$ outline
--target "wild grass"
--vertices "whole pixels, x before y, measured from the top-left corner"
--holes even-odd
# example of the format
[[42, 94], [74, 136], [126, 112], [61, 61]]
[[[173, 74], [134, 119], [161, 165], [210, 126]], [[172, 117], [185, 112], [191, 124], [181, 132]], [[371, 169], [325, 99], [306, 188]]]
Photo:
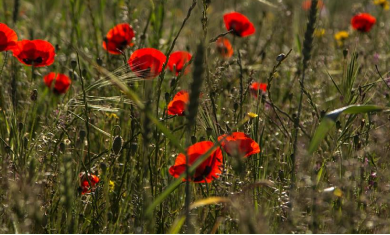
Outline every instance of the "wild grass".
[[[116, 0], [84, 1], [80, 0], [60, 1], [3, 0], [0, 5], [0, 21], [14, 29], [20, 39], [45, 39], [57, 47], [54, 65], [34, 69], [20, 64], [11, 52], [2, 52], [0, 62], [0, 233], [322, 233], [388, 233], [390, 228], [389, 118], [388, 113], [389, 98], [389, 12], [367, 0], [346, 1], [324, 0], [325, 8], [320, 10], [314, 6], [307, 12], [302, 9], [300, 0], [186, 0], [152, 0], [148, 1]], [[219, 178], [209, 183], [183, 182], [208, 155], [203, 155], [177, 180], [167, 170], [175, 163], [175, 157], [193, 143], [209, 139], [215, 144], [209, 152], [220, 147], [218, 136], [236, 131], [245, 132], [260, 145], [261, 152], [244, 159], [232, 157], [223, 152], [223, 171]], [[190, 73], [176, 76], [167, 69], [154, 79], [141, 79], [126, 64], [133, 51], [146, 46], [161, 50], [167, 56], [177, 50], [185, 50], [193, 54]], [[104, 37], [110, 28], [123, 21], [129, 23], [135, 30], [134, 46], [128, 48], [120, 55], [109, 55], [102, 47]], [[246, 15], [255, 24], [256, 34], [244, 38], [236, 37], [224, 27], [223, 14], [235, 10]], [[56, 95], [43, 84], [43, 76], [52, 71], [70, 75], [73, 84], [66, 94]], [[189, 90], [190, 100], [185, 116], [169, 117], [166, 112], [168, 103], [179, 90]], [[378, 18], [373, 30], [364, 34], [351, 29], [350, 18], [357, 12], [368, 12]], [[81, 196], [79, 175], [82, 171], [97, 175], [101, 179], [93, 192]], [[221, 59], [214, 42], [223, 35], [232, 42], [234, 53], [231, 59]], [[268, 84], [267, 92], [254, 97], [249, 91], [249, 85], [254, 81]], [[334, 33], [345, 29], [350, 35], [341, 45], [334, 40]], [[324, 34], [315, 33], [324, 28]]]

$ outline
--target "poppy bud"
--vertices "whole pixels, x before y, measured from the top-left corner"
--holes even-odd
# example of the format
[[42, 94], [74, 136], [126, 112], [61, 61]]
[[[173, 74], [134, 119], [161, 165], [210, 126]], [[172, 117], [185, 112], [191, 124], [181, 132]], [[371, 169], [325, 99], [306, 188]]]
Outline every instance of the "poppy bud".
[[337, 129], [341, 129], [342, 127], [341, 126], [341, 122], [340, 121], [336, 121], [336, 127]]
[[97, 64], [100, 66], [102, 66], [103, 62], [101, 58], [99, 56], [96, 60]]
[[100, 168], [102, 169], [103, 174], [106, 173], [107, 169], [107, 164], [105, 162], [101, 162], [100, 164]]
[[166, 92], [165, 95], [165, 100], [167, 104], [170, 102], [170, 96], [168, 92]]
[[138, 147], [138, 143], [137, 142], [133, 142], [132, 144], [131, 142], [131, 150], [132, 152], [136, 152]]
[[236, 112], [238, 108], [238, 103], [234, 103], [234, 111]]
[[121, 136], [116, 136], [113, 142], [112, 149], [115, 155], [118, 155], [120, 152], [122, 148], [123, 144], [123, 140]]
[[79, 135], [80, 140], [83, 141], [86, 135], [86, 132], [84, 130], [80, 130]]
[[65, 152], [65, 145], [62, 141], [59, 146], [61, 152]]
[[203, 135], [199, 140], [199, 142], [205, 141], [205, 137]]
[[71, 68], [74, 70], [75, 69], [77, 65], [77, 61], [73, 59], [72, 58], [70, 65], [71, 63]]
[[197, 141], [196, 136], [191, 136], [191, 140], [192, 144], [195, 144]]
[[85, 78], [87, 74], [87, 70], [85, 69], [83, 69], [82, 72], [82, 77]]
[[321, 110], [320, 113], [320, 117], [323, 118], [325, 116], [326, 112], [325, 110]]
[[171, 80], [170, 86], [173, 87], [177, 84], [176, 83], [177, 80], [175, 78]]
[[32, 101], [36, 101], [38, 97], [38, 93], [37, 89], [34, 89], [31, 93], [30, 98]]
[[344, 59], [346, 59], [347, 56], [349, 51], [347, 50], [349, 49], [344, 49], [343, 52]]

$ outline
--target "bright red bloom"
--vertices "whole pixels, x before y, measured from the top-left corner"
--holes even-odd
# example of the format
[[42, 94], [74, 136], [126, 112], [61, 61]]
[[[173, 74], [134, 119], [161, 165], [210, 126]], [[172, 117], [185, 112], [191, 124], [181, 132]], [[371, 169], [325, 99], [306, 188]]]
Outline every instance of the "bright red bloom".
[[233, 50], [232, 46], [230, 42], [227, 38], [221, 37], [216, 41], [216, 45], [218, 53], [224, 58], [230, 58], [233, 54]]
[[[183, 69], [185, 64], [186, 64], [191, 60], [192, 56], [191, 54], [185, 51], [176, 51], [171, 54], [169, 58], [168, 65], [169, 69], [176, 74], [176, 77]], [[184, 72], [184, 74], [187, 74], [189, 71], [190, 67], [188, 64]]]
[[52, 87], [52, 83], [54, 79], [55, 81], [55, 83], [53, 87], [53, 91], [57, 94], [61, 94], [66, 93], [66, 92], [69, 88], [71, 83], [71, 79], [67, 76], [63, 74], [57, 74], [53, 72], [51, 72], [45, 76], [44, 79], [44, 83], [50, 88]]
[[133, 30], [129, 24], [125, 23], [121, 24], [119, 24], [114, 27], [111, 29], [109, 31], [104, 39], [103, 44], [103, 48], [112, 54], [121, 54], [121, 50], [122, 52], [127, 46], [132, 45], [132, 39], [135, 35]]
[[218, 137], [218, 141], [221, 141], [221, 144], [225, 151], [231, 156], [240, 156], [247, 157], [249, 156], [260, 152], [260, 148], [258, 144], [255, 141], [245, 134], [241, 132], [235, 132], [230, 135], [225, 134]]
[[[312, 0], [305, 0], [302, 4], [302, 9], [306, 11], [308, 11], [311, 7]], [[321, 10], [322, 8], [323, 10], [324, 4], [322, 0], [321, 0], [319, 0], [317, 4], [317, 8]]]
[[4, 23], [0, 23], [0, 51], [5, 51], [10, 50], [15, 46], [18, 39], [18, 38], [15, 32], [5, 24]]
[[148, 79], [153, 78], [157, 76], [161, 73], [163, 66], [166, 60], [166, 56], [160, 51], [156, 49], [152, 48], [142, 48], [144, 49], [139, 49], [134, 52], [129, 59], [128, 62], [132, 71], [139, 77]]
[[255, 33], [255, 29], [253, 25], [246, 16], [243, 15], [237, 12], [232, 12], [224, 15], [224, 20], [226, 28], [229, 31], [233, 29], [233, 33], [237, 36], [241, 37], [245, 37], [251, 35]]
[[[191, 177], [190, 181], [198, 183], [209, 183], [215, 179], [218, 178], [221, 173], [221, 169], [223, 162], [223, 157], [220, 148], [215, 149], [207, 159], [203, 161], [201, 165], [198, 166], [194, 173]], [[191, 166], [195, 161], [215, 145], [210, 141], [202, 141], [190, 146], [187, 150], [187, 153], [189, 157], [189, 166]], [[177, 157], [174, 165], [170, 167], [169, 172], [173, 177], [178, 178], [181, 174], [185, 172], [186, 168], [186, 158], [185, 154], [180, 153]], [[187, 181], [184, 178], [183, 181]]]
[[179, 91], [169, 103], [167, 109], [168, 107], [167, 114], [169, 115], [173, 115], [184, 116], [184, 113], [187, 105], [189, 101], [189, 94], [187, 91], [181, 90], [183, 91]]
[[89, 175], [89, 180], [91, 184], [91, 186], [89, 183], [85, 173], [83, 172], [79, 174], [80, 182], [81, 194], [83, 195], [86, 193], [90, 193], [91, 191], [91, 190], [95, 189], [98, 182], [99, 182], [99, 178], [95, 175], [91, 174], [87, 174]]
[[38, 67], [49, 66], [54, 62], [55, 50], [52, 44], [46, 41], [42, 40], [22, 40], [17, 42], [15, 47], [13, 49], [13, 55], [22, 63], [26, 65]]
[[250, 86], [250, 91], [253, 96], [257, 97], [259, 93], [265, 93], [267, 90], [267, 84], [265, 83], [253, 82]]
[[371, 15], [367, 13], [361, 13], [356, 15], [351, 19], [351, 21], [352, 27], [356, 30], [360, 31], [361, 32], [369, 32], [373, 26], [376, 22], [376, 18]]

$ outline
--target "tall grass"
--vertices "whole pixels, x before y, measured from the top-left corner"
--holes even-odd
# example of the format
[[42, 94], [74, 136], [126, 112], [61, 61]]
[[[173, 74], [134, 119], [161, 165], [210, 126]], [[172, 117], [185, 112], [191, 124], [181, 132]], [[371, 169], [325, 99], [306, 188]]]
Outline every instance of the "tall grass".
[[[388, 107], [389, 101], [388, 41], [389, 21], [387, 11], [369, 1], [340, 1], [324, 0], [325, 9], [317, 9], [317, 0], [312, 0], [309, 12], [302, 9], [302, 1], [245, 0], [241, 1], [214, 0], [134, 1], [130, 0], [94, 1], [51, 1], [3, 0], [0, 6], [0, 21], [14, 29], [20, 39], [38, 38], [47, 40], [56, 46], [56, 60], [52, 66], [32, 69], [19, 63], [10, 52], [2, 52], [0, 59], [0, 233], [298, 233], [389, 233], [389, 227], [389, 132]], [[241, 130], [260, 144], [261, 152], [244, 159], [238, 159], [223, 152], [223, 169], [220, 177], [209, 183], [185, 182], [212, 150], [220, 147], [217, 136]], [[129, 57], [137, 48], [155, 47], [167, 55], [162, 74], [153, 79], [141, 79], [132, 72], [127, 63]], [[120, 55], [108, 54], [102, 47], [105, 34], [112, 26], [128, 22], [137, 31], [133, 46], [128, 48]], [[175, 157], [190, 145], [203, 140], [211, 140], [215, 145], [178, 178], [172, 177], [168, 171], [175, 161]], [[252, 36], [240, 38], [224, 28], [223, 14], [234, 10], [243, 13], [253, 22], [257, 32]], [[73, 85], [65, 95], [56, 95], [43, 84], [43, 76], [52, 71], [70, 75]], [[191, 52], [190, 73], [175, 75], [166, 69], [169, 55], [178, 49]], [[374, 30], [364, 34], [350, 29], [350, 17], [358, 12], [367, 12], [378, 17]], [[179, 90], [188, 90], [190, 94], [189, 104], [184, 116], [167, 116], [167, 104]], [[95, 189], [83, 195], [80, 191], [80, 176], [81, 172], [97, 175], [100, 180]], [[234, 53], [231, 59], [223, 59], [218, 53], [215, 43], [219, 37], [226, 37], [232, 42]], [[268, 83], [267, 92], [253, 96], [248, 88], [252, 82]], [[350, 35], [342, 44], [335, 42], [334, 33], [346, 29]], [[316, 30], [325, 29], [324, 35], [319, 34]]]

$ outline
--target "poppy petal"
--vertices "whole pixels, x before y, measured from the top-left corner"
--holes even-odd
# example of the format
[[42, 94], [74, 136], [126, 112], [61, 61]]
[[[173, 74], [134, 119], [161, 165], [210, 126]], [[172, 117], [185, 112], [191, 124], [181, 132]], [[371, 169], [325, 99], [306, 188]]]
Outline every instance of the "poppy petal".
[[53, 80], [55, 80], [55, 83], [53, 87], [53, 91], [57, 94], [61, 94], [66, 93], [66, 92], [69, 88], [71, 83], [71, 81], [69, 77], [63, 74], [57, 74], [53, 72], [50, 73], [44, 77], [44, 83], [45, 83], [47, 87], [51, 88]]
[[4, 23], [0, 23], [0, 51], [5, 51], [10, 50], [15, 46], [18, 39], [17, 34], [10, 28], [5, 24]]
[[186, 91], [182, 90], [177, 93], [172, 100], [168, 105], [167, 110], [167, 114], [170, 115], [174, 115], [183, 116], [185, 111], [186, 105], [188, 104], [189, 100], [189, 93]]
[[367, 13], [362, 13], [355, 15], [351, 20], [351, 24], [354, 29], [359, 31], [362, 32], [369, 32], [376, 22], [376, 18], [371, 15]]
[[103, 44], [103, 48], [112, 54], [121, 54], [121, 50], [122, 52], [127, 46], [131, 46], [132, 42], [131, 41], [134, 37], [135, 36], [134, 31], [130, 25], [126, 23], [122, 23], [117, 25], [111, 29], [109, 31], [104, 39]]
[[237, 12], [232, 12], [224, 15], [224, 20], [226, 28], [228, 31], [233, 30], [233, 32], [236, 36], [243, 37], [249, 36], [255, 33], [255, 28], [254, 26], [245, 15], [242, 14]]
[[42, 40], [21, 40], [16, 43], [12, 50], [15, 57], [22, 63], [29, 66], [33, 65], [35, 67], [40, 67], [47, 66], [51, 65], [54, 61], [55, 53], [55, 49], [52, 44], [46, 41]]
[[216, 45], [218, 53], [224, 58], [230, 58], [233, 54], [233, 50], [232, 46], [230, 42], [227, 38], [221, 37], [216, 41]]
[[[223, 158], [220, 148], [218, 148], [212, 152], [209, 157], [202, 162], [196, 169], [194, 174], [191, 177], [190, 181], [198, 183], [209, 183], [220, 176]], [[189, 157], [189, 166], [191, 166], [194, 162], [211, 148], [215, 145], [210, 141], [202, 141], [190, 146], [187, 150], [187, 153]], [[177, 157], [174, 165], [170, 167], [169, 172], [173, 177], [178, 178], [181, 174], [185, 172], [186, 168], [186, 155], [181, 153]], [[187, 181], [184, 178], [183, 181]]]
[[142, 48], [144, 49], [139, 49], [134, 52], [129, 59], [128, 63], [131, 69], [138, 77], [143, 78], [150, 79], [155, 77], [159, 75], [162, 71], [163, 65], [166, 60], [166, 56], [160, 51], [156, 49], [152, 48]]
[[244, 133], [242, 132], [235, 132], [230, 135], [225, 134], [218, 137], [218, 141], [220, 141], [223, 148], [227, 153], [228, 155], [233, 156], [237, 155], [245, 157], [245, 158], [249, 156], [260, 152], [260, 148], [257, 142], [256, 142]]
[[[181, 72], [186, 64], [191, 60], [192, 56], [191, 54], [185, 51], [176, 51], [171, 54], [169, 58], [168, 65], [170, 71], [175, 72], [176, 76]], [[188, 73], [190, 70], [189, 64], [185, 69], [184, 74], [188, 74]]]

